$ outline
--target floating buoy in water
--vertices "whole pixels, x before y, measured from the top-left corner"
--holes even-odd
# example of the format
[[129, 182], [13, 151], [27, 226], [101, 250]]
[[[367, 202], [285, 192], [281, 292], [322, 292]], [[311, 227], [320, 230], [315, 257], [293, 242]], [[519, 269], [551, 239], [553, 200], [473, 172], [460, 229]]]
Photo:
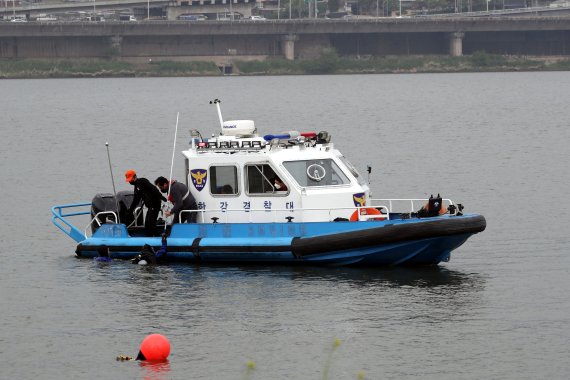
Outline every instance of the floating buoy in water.
[[151, 334], [145, 338], [141, 344], [140, 349], [136, 360], [158, 361], [166, 361], [169, 355], [170, 351], [170, 344], [167, 338], [162, 335], [158, 334]]

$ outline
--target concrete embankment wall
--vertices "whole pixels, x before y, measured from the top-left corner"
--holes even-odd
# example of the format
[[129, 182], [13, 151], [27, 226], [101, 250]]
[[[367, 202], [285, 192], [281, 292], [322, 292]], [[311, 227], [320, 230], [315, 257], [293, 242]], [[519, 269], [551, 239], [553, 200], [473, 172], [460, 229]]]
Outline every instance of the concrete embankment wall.
[[104, 57], [109, 55], [110, 49], [109, 41], [98, 37], [47, 37], [49, 38], [24, 37], [0, 38], [0, 58], [49, 58], [64, 57], [68, 58], [93, 57]]
[[121, 46], [121, 55], [128, 57], [179, 56], [213, 56], [236, 55], [280, 55], [280, 48], [271, 36], [248, 37], [232, 36], [226, 36], [222, 38], [215, 36], [202, 36], [200, 39], [192, 36], [171, 36], [167, 38], [160, 36], [139, 36], [137, 37], [127, 37], [123, 39]]
[[316, 57], [323, 48], [333, 47], [342, 55], [368, 55], [373, 56], [423, 54], [448, 54], [453, 55], [470, 54], [479, 50], [497, 54], [552, 55], [570, 55], [570, 16], [549, 21], [542, 18], [535, 20], [503, 20], [499, 23], [494, 20], [449, 20], [431, 21], [388, 20], [384, 22], [360, 22], [356, 23], [336, 22], [288, 22], [246, 23], [202, 22], [198, 24], [175, 22], [151, 23], [122, 23], [118, 22], [90, 23], [0, 23], [0, 58], [58, 58], [97, 57], [134, 58], [187, 57], [192, 60], [201, 57], [243, 57], [247, 56], [280, 57], [291, 59]]
[[560, 30], [558, 31], [538, 31], [516, 32], [503, 32], [499, 33], [491, 32], [466, 33], [463, 42], [463, 49], [464, 53], [469, 54], [479, 50], [494, 54], [529, 55], [545, 56], [554, 55], [570, 55], [570, 31], [566, 30]]

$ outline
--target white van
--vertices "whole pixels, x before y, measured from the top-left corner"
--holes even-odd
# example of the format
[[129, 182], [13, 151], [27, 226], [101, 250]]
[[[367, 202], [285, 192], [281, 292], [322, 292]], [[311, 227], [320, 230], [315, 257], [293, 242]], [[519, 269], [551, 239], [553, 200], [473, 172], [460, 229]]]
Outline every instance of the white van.
[[36, 18], [36, 21], [43, 22], [58, 21], [57, 17], [50, 15], [41, 15]]
[[27, 20], [25, 16], [13, 16], [10, 18], [10, 22], [27, 22]]

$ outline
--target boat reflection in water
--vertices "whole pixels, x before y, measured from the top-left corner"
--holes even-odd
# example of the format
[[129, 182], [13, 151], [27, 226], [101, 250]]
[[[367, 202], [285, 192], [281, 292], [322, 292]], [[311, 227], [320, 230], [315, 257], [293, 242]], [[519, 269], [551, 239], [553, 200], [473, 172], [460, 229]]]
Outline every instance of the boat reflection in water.
[[[376, 320], [379, 310], [393, 318], [421, 318], [427, 321], [436, 322], [449, 318], [464, 318], [480, 305], [486, 279], [478, 273], [468, 273], [435, 266], [427, 267], [356, 268], [338, 267], [279, 267], [243, 266], [225, 267], [172, 265], [171, 285], [177, 287], [175, 298], [188, 297], [191, 292], [195, 298], [193, 302], [207, 306], [207, 301], [195, 292], [215, 293], [220, 297], [237, 302], [251, 303], [261, 309], [268, 306], [256, 305], [255, 299], [264, 300], [270, 299], [279, 304], [290, 304], [291, 309], [304, 309], [309, 302], [314, 307], [336, 313], [338, 308], [349, 315], [356, 311], [363, 319]], [[305, 298], [309, 293], [311, 300]], [[288, 310], [289, 306], [282, 306]]]
[[295, 272], [294, 277], [319, 279], [330, 281], [336, 281], [358, 286], [378, 286], [399, 287], [406, 286], [420, 288], [428, 288], [444, 286], [447, 287], [459, 287], [467, 283], [473, 285], [481, 280], [477, 275], [469, 274], [465, 274], [461, 272], [447, 269], [443, 267], [432, 266], [428, 267], [404, 267], [382, 268], [317, 268], [291, 268]]
[[416, 288], [455, 287], [461, 288], [466, 285], [472, 288], [478, 288], [483, 286], [484, 280], [480, 275], [473, 273], [465, 273], [436, 266], [410, 267], [382, 267], [374, 268], [328, 267], [290, 267], [286, 266], [274, 267], [250, 266], [237, 266], [233, 267], [221, 266], [195, 267], [191, 273], [185, 273], [187, 268], [182, 265], [173, 265], [172, 267], [179, 276], [185, 277], [186, 275], [193, 276], [197, 273], [204, 272], [226, 276], [262, 276], [275, 277], [310, 283], [319, 282], [333, 282], [337, 284], [345, 284], [353, 286], [374, 287], [412, 287]]

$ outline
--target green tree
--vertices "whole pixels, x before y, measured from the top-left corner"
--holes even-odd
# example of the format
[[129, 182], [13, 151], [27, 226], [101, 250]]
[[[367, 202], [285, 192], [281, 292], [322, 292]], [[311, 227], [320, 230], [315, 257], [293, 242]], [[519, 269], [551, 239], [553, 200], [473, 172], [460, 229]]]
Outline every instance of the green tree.
[[328, 8], [330, 12], [337, 12], [339, 9], [339, 0], [328, 0]]
[[300, 64], [304, 71], [310, 74], [331, 74], [335, 72], [338, 67], [339, 63], [339, 58], [335, 49], [333, 48], [326, 48], [321, 50], [319, 57], [315, 60], [301, 61]]

